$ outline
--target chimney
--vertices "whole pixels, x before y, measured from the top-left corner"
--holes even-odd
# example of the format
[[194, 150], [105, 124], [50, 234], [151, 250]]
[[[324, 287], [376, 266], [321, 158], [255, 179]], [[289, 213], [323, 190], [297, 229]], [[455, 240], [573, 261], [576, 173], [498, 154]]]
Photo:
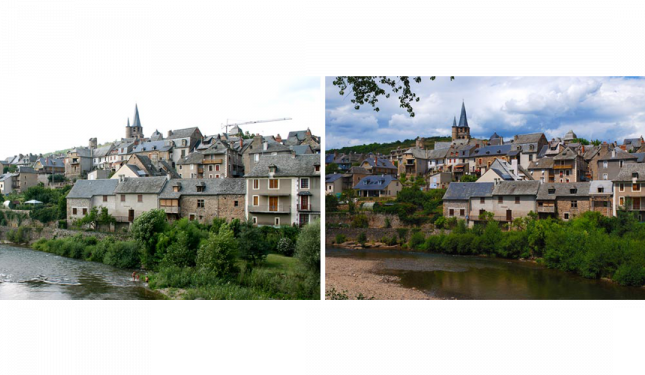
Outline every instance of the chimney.
[[275, 136], [276, 141], [280, 143], [282, 142], [282, 138], [281, 138], [280, 134], [277, 134], [276, 138]]
[[119, 181], [122, 182], [120, 183], [125, 182], [125, 175], [119, 175]]
[[169, 130], [168, 133], [168, 137], [172, 136], [173, 135], [173, 131], [171, 130]]
[[244, 138], [240, 137], [240, 150], [243, 146], [243, 139]]
[[616, 156], [616, 150], [614, 149], [612, 149], [612, 158], [615, 158]]
[[266, 150], [264, 151], [268, 150], [268, 142], [264, 142], [263, 145], [263, 150]]

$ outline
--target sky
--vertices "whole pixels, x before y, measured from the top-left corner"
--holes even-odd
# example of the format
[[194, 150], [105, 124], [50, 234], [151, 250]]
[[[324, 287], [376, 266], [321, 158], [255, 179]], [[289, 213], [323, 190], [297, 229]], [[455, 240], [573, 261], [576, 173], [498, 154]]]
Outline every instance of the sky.
[[145, 137], [158, 130], [166, 137], [168, 130], [198, 126], [203, 134], [210, 135], [223, 132], [221, 124], [260, 120], [265, 120], [289, 117], [293, 120], [240, 126], [244, 131], [285, 137], [290, 130], [302, 130], [310, 127], [315, 135], [323, 135], [321, 107], [318, 103], [322, 96], [320, 77], [203, 77], [196, 79], [169, 77], [158, 79], [151, 77], [132, 82], [96, 77], [90, 80], [60, 80], [37, 76], [3, 82], [4, 89], [0, 89], [0, 159], [17, 154], [44, 153], [76, 146], [87, 146], [90, 138], [97, 137], [100, 144], [125, 137], [125, 128], [128, 118], [132, 121], [137, 103]]
[[380, 97], [378, 102], [380, 111], [376, 113], [369, 104], [355, 111], [347, 92], [341, 96], [337, 87], [332, 84], [334, 77], [326, 77], [326, 149], [377, 142], [385, 142], [434, 136], [450, 136], [454, 116], [459, 123], [462, 100], [465, 104], [471, 136], [488, 139], [495, 132], [506, 139], [516, 134], [543, 132], [547, 138], [562, 137], [571, 129], [577, 136], [589, 139], [616, 140], [622, 143], [623, 138], [645, 136], [645, 79], [637, 77], [457, 77], [452, 81], [447, 77], [438, 77], [434, 82], [423, 76], [422, 82], [412, 87], [420, 98], [419, 102], [413, 104], [415, 117], [410, 117], [404, 109], [400, 108], [396, 93], [388, 99]]

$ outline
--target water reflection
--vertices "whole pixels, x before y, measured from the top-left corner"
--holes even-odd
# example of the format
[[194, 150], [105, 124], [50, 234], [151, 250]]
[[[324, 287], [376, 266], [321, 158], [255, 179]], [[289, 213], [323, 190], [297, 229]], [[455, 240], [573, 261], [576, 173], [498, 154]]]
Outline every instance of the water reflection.
[[327, 248], [326, 256], [350, 257], [362, 259], [381, 260], [379, 273], [401, 277], [401, 285], [410, 288], [414, 287], [436, 297], [464, 299], [645, 299], [645, 288], [626, 287], [600, 280], [589, 280], [576, 275], [538, 266], [533, 263], [476, 257], [380, 250], [348, 250]]

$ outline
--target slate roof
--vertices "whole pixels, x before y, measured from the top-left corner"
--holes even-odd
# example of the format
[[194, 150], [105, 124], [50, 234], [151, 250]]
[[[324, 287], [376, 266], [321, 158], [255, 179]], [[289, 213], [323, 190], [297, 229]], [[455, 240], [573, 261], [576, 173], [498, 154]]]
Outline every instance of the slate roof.
[[521, 179], [518, 173], [519, 171], [511, 172], [512, 165], [507, 162], [499, 159], [497, 159], [491, 164], [490, 169], [492, 170], [500, 176], [504, 180], [512, 181], [516, 181]]
[[637, 158], [636, 162], [639, 163], [643, 163], [645, 160], [645, 152], [643, 153], [633, 153], [632, 155], [636, 156]]
[[465, 107], [465, 103], [463, 101], [461, 111], [460, 118], [459, 122], [458, 127], [468, 127], [468, 125]]
[[[595, 180], [589, 182], [590, 186], [589, 194], [592, 195], [611, 195], [613, 187], [613, 181], [607, 180]], [[598, 187], [603, 187], [604, 191], [602, 193], [598, 192]]]
[[[542, 183], [536, 196], [538, 200], [553, 200], [557, 197], [588, 197], [590, 192], [590, 182], [578, 182], [574, 183]], [[549, 195], [549, 190], [553, 191], [555, 192]]]
[[514, 144], [522, 144], [535, 143], [539, 142], [543, 135], [545, 134], [541, 133], [533, 133], [529, 134], [525, 134], [519, 135], [514, 136], [513, 141]]
[[502, 181], [496, 185], [493, 191], [493, 195], [514, 196], [523, 196], [527, 195], [532, 196], [536, 195], [541, 184], [541, 181]]
[[295, 156], [290, 154], [280, 154], [276, 155], [264, 155], [255, 165], [250, 172], [245, 175], [245, 177], [267, 177], [269, 174], [269, 166], [274, 165], [277, 167], [274, 177], [289, 177], [312, 176], [320, 176], [320, 172], [315, 172], [315, 165], [320, 165], [320, 154], [315, 154], [299, 155]]
[[334, 173], [336, 174], [330, 174], [326, 175], [325, 180], [326, 183], [331, 183], [343, 177], [343, 175], [338, 173]]
[[334, 154], [326, 154], [325, 157], [325, 162], [326, 164], [333, 163], [334, 159]]
[[18, 174], [23, 173], [37, 173], [32, 167], [22, 166], [18, 166], [17, 171]]
[[451, 142], [435, 142], [434, 145], [434, 150], [441, 150], [450, 148], [451, 144]]
[[64, 168], [65, 164], [63, 159], [47, 158], [40, 158], [36, 161], [40, 161], [40, 162], [43, 167], [47, 167]]
[[563, 139], [564, 140], [572, 140], [578, 137], [577, 136], [573, 131], [574, 130], [570, 130], [570, 131], [566, 133]]
[[370, 174], [370, 171], [362, 167], [358, 166], [354, 166], [349, 169], [349, 174]]
[[[392, 163], [390, 160], [381, 158], [376, 159], [378, 162], [377, 167], [382, 168], [392, 169], [396, 170], [397, 169]], [[370, 166], [375, 167], [375, 162], [374, 158], [368, 158], [363, 161], [367, 162]]]
[[554, 165], [554, 158], [550, 157], [545, 157], [531, 162], [528, 168], [529, 169], [552, 169]]
[[[132, 126], [133, 127], [142, 127], [139, 116], [138, 106], [139, 105], [135, 104], [135, 111], [134, 120]], [[129, 123], [129, 120], [128, 121]]]
[[176, 171], [174, 167], [168, 162], [164, 160], [161, 160], [158, 162], [160, 166], [160, 172], [162, 171], [168, 173], [170, 173], [172, 179], [173, 178], [178, 179], [181, 177]]
[[416, 147], [412, 147], [407, 150], [404, 154], [410, 154], [416, 159], [427, 159], [427, 150]]
[[297, 155], [301, 155], [306, 154], [309, 152], [313, 153], [313, 151], [309, 145], [305, 144], [303, 145], [291, 146], [291, 148], [296, 154]]
[[[202, 196], [225, 195], [245, 195], [246, 183], [245, 179], [221, 178], [219, 179], [172, 179], [167, 182], [160, 195], [159, 198], [164, 199], [178, 199], [182, 196]], [[174, 192], [172, 188], [178, 184], [181, 186], [179, 192]], [[204, 190], [201, 192], [196, 191], [198, 185], [204, 186]]]
[[133, 148], [132, 152], [135, 153], [151, 151], [168, 151], [172, 148], [172, 144], [167, 144], [163, 139], [158, 141], [153, 141], [141, 143]]
[[83, 198], [88, 199], [94, 196], [110, 195], [114, 195], [119, 181], [115, 179], [101, 179], [97, 180], [77, 180], [67, 196], [67, 199], [81, 199]]
[[618, 174], [614, 179], [614, 181], [627, 182], [631, 182], [633, 179], [633, 173], [637, 173], [637, 181], [645, 181], [645, 164], [641, 163], [625, 163]]
[[81, 147], [77, 147], [69, 151], [69, 153], [73, 153], [76, 152], [79, 157], [91, 157], [92, 155], [92, 150], [88, 149], [90, 148]]
[[373, 175], [367, 176], [361, 179], [354, 187], [354, 189], [361, 190], [369, 190], [373, 191], [384, 190], [392, 182], [397, 180], [393, 175], [385, 174], [387, 175]]
[[545, 156], [546, 154], [549, 149], [549, 145], [547, 144], [548, 145], [544, 145], [540, 150], [537, 157], [540, 158], [546, 157]]
[[173, 130], [171, 135], [166, 138], [167, 140], [182, 138], [187, 138], [191, 137], [194, 132], [198, 130], [198, 127], [190, 127], [192, 128], [187, 128], [183, 129]]
[[255, 150], [250, 152], [250, 154], [264, 153], [281, 152], [285, 152], [283, 153], [289, 152], [291, 151], [290, 147], [276, 142], [269, 142], [265, 143], [267, 148], [265, 150], [264, 147], [264, 143], [261, 148]]
[[511, 149], [511, 145], [500, 145], [496, 146], [487, 146], [476, 149], [471, 152], [471, 156], [477, 157], [482, 156], [507, 155]]
[[125, 177], [125, 181], [121, 182], [117, 179], [113, 180], [119, 182], [114, 192], [118, 194], [157, 194], [161, 192], [167, 182], [167, 177], [152, 177], [130, 178]]
[[429, 150], [427, 159], [435, 160], [436, 159], [444, 159], [449, 151], [449, 148], [444, 148], [440, 149], [437, 149], [433, 150]]
[[203, 154], [200, 152], [193, 152], [181, 159], [175, 164], [179, 165], [200, 164], [203, 162], [204, 158]]
[[630, 160], [628, 159], [637, 160], [639, 156], [635, 156], [635, 154], [629, 153], [622, 150], [618, 148], [615, 148], [615, 156], [613, 155], [613, 151], [608, 152], [602, 157], [598, 159], [599, 161], [612, 160]]
[[443, 200], [467, 200], [473, 197], [491, 197], [495, 184], [491, 182], [453, 182], [448, 185], [447, 190], [443, 197]]
[[562, 152], [552, 158], [555, 160], [575, 160], [578, 156], [576, 152], [572, 150], [568, 147], [566, 147]]

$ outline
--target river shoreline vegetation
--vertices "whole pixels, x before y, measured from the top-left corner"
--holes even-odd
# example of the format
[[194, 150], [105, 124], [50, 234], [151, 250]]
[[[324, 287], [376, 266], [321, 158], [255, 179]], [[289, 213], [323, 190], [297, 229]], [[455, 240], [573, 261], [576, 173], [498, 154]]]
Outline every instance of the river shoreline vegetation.
[[503, 231], [499, 223], [489, 220], [483, 224], [468, 228], [463, 220], [457, 221], [450, 233], [426, 236], [423, 232], [414, 231], [404, 246], [412, 250], [450, 254], [471, 255], [481, 255], [513, 259], [533, 259], [549, 268], [575, 273], [583, 277], [593, 279], [605, 278], [613, 280], [621, 285], [640, 286], [645, 285], [645, 223], [640, 223], [632, 212], [619, 211], [617, 217], [607, 217], [597, 212], [587, 212], [569, 221], [550, 219], [537, 219], [534, 213], [523, 219], [516, 219], [508, 231]]
[[40, 239], [32, 245], [34, 249], [67, 257], [98, 262], [125, 269], [145, 269], [149, 278], [149, 286], [153, 289], [182, 290], [177, 294], [181, 299], [320, 299], [320, 225], [318, 220], [301, 229], [288, 226], [278, 227], [259, 227], [237, 220], [214, 219], [211, 224], [206, 225], [184, 219], [168, 224], [163, 210], [154, 210], [143, 214], [134, 221], [130, 230], [132, 240], [120, 240], [110, 235], [100, 240], [93, 236], [78, 235], [59, 239]]

